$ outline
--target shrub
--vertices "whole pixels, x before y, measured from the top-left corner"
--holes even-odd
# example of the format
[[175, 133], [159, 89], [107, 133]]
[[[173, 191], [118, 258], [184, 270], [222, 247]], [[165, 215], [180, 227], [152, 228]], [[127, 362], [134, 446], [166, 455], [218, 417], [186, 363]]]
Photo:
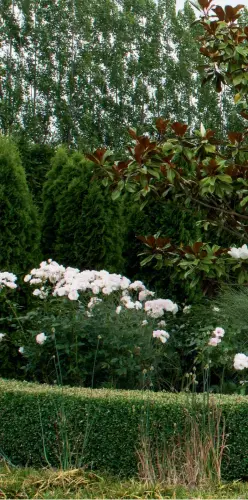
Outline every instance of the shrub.
[[[157, 446], [166, 444], [174, 434], [182, 432], [189, 411], [193, 411], [191, 401], [188, 395], [134, 391], [119, 391], [102, 389], [98, 390], [50, 387], [45, 385], [40, 385], [0, 380], [0, 448], [15, 465], [31, 465], [38, 466], [46, 464], [44, 449], [51, 465], [58, 466], [60, 449], [59, 414], [62, 407], [66, 420], [67, 432], [72, 446], [75, 445], [78, 453], [84, 446], [83, 463], [96, 470], [102, 469], [117, 474], [131, 476], [137, 473], [137, 452], [140, 446], [142, 421], [146, 426], [146, 431]], [[221, 408], [226, 427], [227, 447], [222, 469], [223, 477], [228, 478], [239, 479], [247, 475], [248, 458], [246, 452], [248, 444], [247, 420], [248, 398], [238, 396], [222, 396], [221, 400], [217, 397], [213, 399]], [[204, 414], [204, 396], [197, 396], [195, 400], [195, 408], [198, 413]], [[87, 436], [87, 446], [84, 447], [85, 434], [90, 421], [91, 425]]]
[[1, 214], [0, 225], [0, 267], [1, 271], [10, 269], [14, 272], [23, 271], [36, 263], [40, 256], [39, 246], [40, 234], [37, 213], [27, 186], [24, 170], [22, 166], [19, 154], [17, 149], [10, 139], [0, 136], [0, 210]]
[[[26, 370], [29, 377], [33, 380], [52, 383], [59, 373], [64, 383], [72, 385], [92, 385], [94, 379], [94, 386], [109, 385], [116, 387], [135, 388], [144, 386], [143, 372], [154, 371], [157, 377], [162, 368], [165, 344], [169, 334], [161, 328], [160, 321], [166, 311], [168, 317], [177, 312], [178, 306], [168, 299], [151, 300], [154, 294], [145, 288], [142, 282], [138, 281], [132, 283], [125, 277], [104, 271], [84, 271], [80, 273], [77, 269], [63, 267], [53, 261], [42, 262], [39, 269], [34, 269], [23, 279], [35, 288], [32, 295], [37, 296], [35, 308], [19, 318], [23, 331], [20, 337], [19, 345], [25, 348], [23, 355], [27, 362]], [[160, 338], [152, 338], [153, 334]], [[43, 344], [38, 347], [37, 342]]]

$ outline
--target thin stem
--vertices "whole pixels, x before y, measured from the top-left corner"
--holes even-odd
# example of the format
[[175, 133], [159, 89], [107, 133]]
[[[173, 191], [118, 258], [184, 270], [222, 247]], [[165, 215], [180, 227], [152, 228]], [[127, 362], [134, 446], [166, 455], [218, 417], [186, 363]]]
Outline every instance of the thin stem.
[[16, 320], [19, 325], [20, 328], [23, 334], [25, 335], [25, 332], [21, 323], [16, 312], [15, 308], [13, 306], [11, 301], [7, 299], [6, 302], [9, 306], [12, 312], [13, 313]]
[[100, 338], [98, 335], [97, 345], [95, 353], [94, 360], [92, 375], [91, 385], [91, 389], [93, 389], [94, 384], [94, 380], [95, 370], [96, 362], [98, 350], [99, 346]]
[[248, 220], [248, 216], [241, 214], [238, 213], [234, 211], [229, 211], [222, 208], [216, 207], [215, 205], [211, 205], [198, 199], [194, 198], [192, 198], [192, 200], [201, 205], [216, 211], [218, 211], [222, 213], [226, 213], [228, 215], [233, 215], [242, 219], [247, 220]]

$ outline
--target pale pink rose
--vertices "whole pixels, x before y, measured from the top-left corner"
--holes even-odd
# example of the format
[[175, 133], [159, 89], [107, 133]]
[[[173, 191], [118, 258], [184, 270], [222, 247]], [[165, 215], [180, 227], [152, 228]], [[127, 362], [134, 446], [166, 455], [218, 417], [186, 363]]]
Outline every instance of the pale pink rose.
[[225, 333], [225, 330], [223, 328], [219, 327], [217, 327], [213, 332], [213, 334], [217, 337], [223, 337]]
[[209, 341], [208, 345], [213, 346], [217, 346], [221, 341], [221, 339], [217, 337], [212, 337]]

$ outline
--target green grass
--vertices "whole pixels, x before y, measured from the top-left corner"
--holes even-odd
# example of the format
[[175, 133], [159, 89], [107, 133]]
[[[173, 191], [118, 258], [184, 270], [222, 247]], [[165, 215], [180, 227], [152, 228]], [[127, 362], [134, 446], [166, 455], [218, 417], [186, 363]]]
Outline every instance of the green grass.
[[126, 480], [119, 480], [108, 475], [101, 475], [79, 469], [65, 471], [46, 469], [38, 470], [25, 468], [12, 468], [3, 464], [0, 468], [0, 498], [18, 498], [63, 499], [70, 498], [74, 499], [93, 498], [103, 499], [122, 498], [128, 499], [173, 498], [187, 498], [191, 499], [202, 498], [238, 498], [240, 499], [248, 497], [248, 483], [237, 482], [229, 483], [224, 483], [215, 487], [194, 488], [190, 489], [182, 486], [171, 486], [156, 484], [157, 485], [142, 484], [138, 479]]

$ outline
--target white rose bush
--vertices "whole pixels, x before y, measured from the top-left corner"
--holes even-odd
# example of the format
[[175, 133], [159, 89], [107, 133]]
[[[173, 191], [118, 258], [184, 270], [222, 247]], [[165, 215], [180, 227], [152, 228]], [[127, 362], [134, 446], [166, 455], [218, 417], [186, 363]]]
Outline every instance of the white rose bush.
[[[137, 280], [133, 282], [124, 276], [110, 273], [105, 270], [98, 271], [90, 270], [81, 271], [71, 267], [65, 267], [50, 259], [30, 271], [23, 280], [33, 297], [31, 310], [26, 314], [18, 316], [19, 345], [16, 345], [16, 354], [23, 364], [24, 374], [29, 379], [52, 383], [57, 382], [59, 370], [62, 375], [63, 383], [74, 385], [90, 385], [94, 365], [94, 383], [98, 385], [131, 388], [139, 388], [152, 383], [149, 377], [143, 374], [150, 373], [154, 376], [158, 373], [163, 364], [166, 346], [170, 338], [170, 333], [160, 328], [166, 323], [164, 318], [173, 324], [179, 306], [169, 299], [157, 299], [152, 291], [148, 290], [142, 282]], [[16, 277], [10, 273], [2, 273], [2, 287], [16, 288]], [[1, 333], [0, 338], [1, 345], [12, 336]]]
[[[72, 267], [66, 267], [50, 259], [31, 271], [22, 279], [32, 298], [32, 308], [26, 314], [22, 314], [16, 309], [12, 322], [17, 333], [12, 343], [11, 333], [3, 330], [0, 336], [0, 351], [7, 358], [6, 346], [10, 346], [18, 362], [22, 367], [23, 377], [42, 382], [57, 383], [58, 379], [65, 384], [90, 386], [93, 380], [96, 387], [139, 388], [143, 387], [168, 388], [173, 389], [178, 386], [189, 366], [200, 367], [209, 362], [214, 366], [226, 366], [239, 372], [248, 367], [246, 353], [236, 353], [241, 347], [230, 341], [229, 328], [226, 335], [226, 323], [222, 317], [221, 307], [207, 305], [205, 313], [200, 305], [201, 319], [197, 319], [196, 307], [185, 303], [181, 307], [168, 298], [157, 298], [154, 292], [147, 289], [143, 282], [138, 280], [133, 282], [124, 276], [106, 271], [86, 270], [82, 271]], [[17, 293], [17, 277], [11, 272], [1, 272], [0, 277], [0, 293], [14, 311], [9, 299], [11, 292]], [[244, 260], [248, 258], [248, 247], [244, 245], [240, 248], [231, 248], [228, 253], [232, 259]]]

